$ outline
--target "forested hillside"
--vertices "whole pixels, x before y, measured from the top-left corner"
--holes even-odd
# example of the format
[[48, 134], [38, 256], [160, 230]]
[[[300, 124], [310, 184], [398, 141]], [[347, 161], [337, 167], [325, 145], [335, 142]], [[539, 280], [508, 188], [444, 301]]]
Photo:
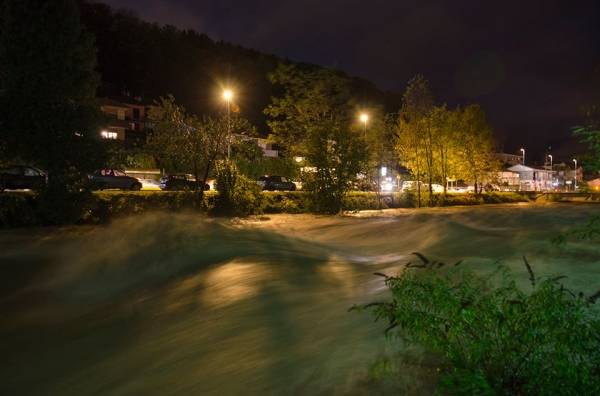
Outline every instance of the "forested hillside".
[[[102, 83], [98, 95], [119, 95], [126, 92], [133, 96], [139, 96], [149, 103], [159, 97], [170, 93], [192, 113], [199, 114], [213, 113], [221, 108], [220, 94], [222, 86], [232, 86], [236, 92], [236, 103], [242, 115], [256, 125], [262, 134], [267, 133], [263, 112], [273, 94], [273, 88], [267, 78], [268, 73], [274, 70], [278, 63], [291, 61], [232, 44], [213, 40], [205, 34], [142, 21], [131, 12], [112, 9], [105, 4], [81, 1], [82, 22], [96, 38], [98, 69]], [[396, 111], [400, 103], [400, 95], [381, 91], [370, 81], [353, 77], [354, 95], [367, 106], [376, 104], [385, 106], [387, 111]], [[318, 68], [316, 65], [302, 64], [302, 68]]]

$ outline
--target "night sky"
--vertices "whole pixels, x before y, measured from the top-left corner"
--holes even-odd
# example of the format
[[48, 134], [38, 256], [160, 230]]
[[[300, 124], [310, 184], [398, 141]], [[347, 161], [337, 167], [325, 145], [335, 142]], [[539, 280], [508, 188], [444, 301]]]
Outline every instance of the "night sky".
[[451, 105], [479, 102], [486, 111], [500, 143], [506, 152], [516, 152], [520, 146], [526, 146], [529, 152], [541, 156], [548, 145], [570, 135], [570, 127], [580, 122], [579, 110], [593, 92], [592, 77], [600, 65], [600, 4], [592, 0], [553, 1], [417, 0], [300, 0], [145, 0], [104, 0], [115, 8], [130, 8], [143, 19], [193, 29], [215, 38], [293, 59], [341, 69], [351, 74], [369, 79], [384, 89], [402, 92], [409, 78], [419, 72], [429, 79], [437, 101]]

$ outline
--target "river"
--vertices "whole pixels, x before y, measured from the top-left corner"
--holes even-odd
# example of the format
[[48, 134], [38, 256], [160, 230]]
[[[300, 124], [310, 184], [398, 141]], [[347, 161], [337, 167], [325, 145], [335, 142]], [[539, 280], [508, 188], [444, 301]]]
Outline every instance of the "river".
[[[558, 204], [544, 206], [516, 205], [386, 211], [340, 217], [300, 215], [279, 215], [243, 220], [211, 219], [191, 214], [153, 214], [119, 220], [105, 226], [6, 230], [0, 232], [0, 357], [0, 395], [118, 395], [391, 394], [430, 394], [435, 383], [436, 362], [416, 349], [383, 337], [384, 323], [375, 323], [368, 313], [347, 312], [351, 305], [386, 298], [382, 282], [373, 272], [396, 273], [415, 251], [444, 261], [464, 260], [464, 264], [484, 273], [499, 263], [510, 266], [525, 288], [526, 274], [520, 258], [525, 254], [538, 275], [566, 274], [569, 287], [587, 292], [600, 288], [600, 248], [593, 242], [572, 242], [560, 248], [551, 243], [552, 237], [583, 222], [593, 213], [600, 213], [600, 206]], [[381, 377], [382, 368], [398, 372], [393, 376]]]

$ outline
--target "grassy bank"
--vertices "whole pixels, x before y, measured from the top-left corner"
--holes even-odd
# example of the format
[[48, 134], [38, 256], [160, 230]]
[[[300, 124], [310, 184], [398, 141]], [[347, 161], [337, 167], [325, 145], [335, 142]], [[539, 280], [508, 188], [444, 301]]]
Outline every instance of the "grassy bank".
[[[214, 215], [215, 203], [218, 194], [214, 192], [205, 193], [202, 200], [197, 192], [166, 192], [144, 191], [136, 192], [114, 191], [94, 192], [84, 200], [77, 224], [96, 224], [106, 222], [114, 218], [155, 211], [166, 211], [171, 212], [190, 211]], [[0, 227], [11, 227], [41, 225], [47, 224], [42, 213], [38, 196], [33, 193], [2, 193], [0, 197]], [[259, 195], [253, 214], [292, 213], [312, 213], [312, 207], [308, 194], [304, 192], [264, 192]], [[366, 192], [351, 192], [345, 199], [344, 210], [353, 211], [395, 208], [412, 208], [417, 206], [414, 194], [406, 193], [397, 193], [382, 195]], [[435, 206], [477, 205], [495, 203], [528, 202], [528, 197], [514, 193], [490, 193], [481, 195], [465, 194], [436, 194], [433, 200]], [[426, 196], [421, 200], [425, 206], [428, 201]]]

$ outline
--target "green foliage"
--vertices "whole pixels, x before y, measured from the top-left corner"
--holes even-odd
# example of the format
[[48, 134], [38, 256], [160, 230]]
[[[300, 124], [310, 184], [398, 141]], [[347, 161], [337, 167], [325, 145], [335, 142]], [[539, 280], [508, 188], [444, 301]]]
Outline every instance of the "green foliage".
[[265, 157], [261, 148], [252, 140], [244, 140], [236, 143], [233, 147], [233, 158], [240, 172], [244, 175], [253, 180], [257, 180], [259, 176], [268, 175], [275, 175], [293, 178], [297, 177], [298, 171], [298, 167], [290, 157]]
[[482, 277], [462, 268], [459, 262], [450, 266], [415, 253], [420, 260], [408, 263], [399, 276], [384, 276], [386, 285], [391, 290], [392, 300], [388, 302], [378, 302], [355, 308], [368, 308], [373, 310], [377, 319], [385, 319], [390, 323], [386, 333], [394, 334], [409, 342], [418, 344], [445, 359], [440, 386], [442, 393], [455, 395], [492, 394], [549, 395], [564, 394], [598, 394], [600, 390], [600, 320], [593, 306], [600, 293], [588, 298], [575, 294], [560, 283], [563, 277], [537, 278], [528, 262], [524, 259], [532, 289], [528, 294], [518, 288], [510, 273], [501, 266], [492, 276]]
[[153, 123], [153, 131], [148, 137], [147, 148], [157, 159], [160, 166], [170, 172], [190, 172], [194, 166], [198, 167], [203, 160], [202, 153], [195, 149], [202, 145], [202, 136], [192, 124], [194, 120], [187, 114], [185, 108], [176, 104], [174, 96], [161, 97], [151, 108], [148, 117]]
[[277, 192], [263, 191], [261, 201], [262, 204], [261, 211], [266, 214], [271, 213], [307, 213], [309, 205], [306, 193], [297, 191], [291, 192]]
[[92, 204], [93, 198], [92, 192], [87, 187], [87, 180], [74, 171], [73, 173], [67, 175], [63, 175], [60, 179], [56, 178], [54, 183], [49, 183], [47, 187], [41, 190], [37, 198], [37, 209], [42, 223], [46, 225], [53, 225], [74, 224], [79, 222], [84, 215], [89, 209]]
[[573, 129], [574, 135], [579, 138], [581, 142], [587, 145], [590, 152], [590, 154], [583, 163], [584, 167], [591, 172], [595, 172], [600, 171], [600, 129], [595, 125], [591, 125], [587, 126], [578, 126]]
[[[241, 187], [224, 201], [219, 199], [219, 194], [211, 191], [202, 193], [198, 192], [116, 191], [105, 191], [89, 194], [85, 190], [69, 192], [66, 198], [63, 190], [60, 194], [53, 194], [50, 189], [39, 193], [0, 193], [0, 227], [12, 227], [57, 224], [94, 224], [106, 222], [116, 217], [126, 216], [158, 211], [176, 211], [189, 210], [195, 212], [222, 215], [245, 215], [267, 213], [310, 213], [314, 211], [309, 194], [303, 191], [285, 192], [260, 192], [255, 183], [239, 175], [242, 179]], [[345, 196], [343, 204], [347, 211], [371, 210], [391, 208], [416, 208], [415, 192], [397, 193], [381, 196], [381, 204], [376, 193], [370, 192], [350, 192]], [[487, 200], [509, 202], [517, 202], [523, 199], [520, 195], [503, 193], [496, 196], [486, 194], [477, 197], [473, 195], [454, 195], [448, 194], [445, 199], [440, 193], [434, 200], [438, 206], [481, 204]]]
[[350, 80], [337, 73], [324, 69], [302, 70], [291, 65], [280, 65], [278, 69], [270, 75], [271, 81], [282, 89], [283, 95], [272, 98], [272, 104], [265, 109], [265, 113], [270, 117], [269, 125], [278, 141], [289, 150], [288, 154], [304, 156], [308, 164], [313, 170], [302, 175], [305, 190], [310, 192], [313, 210], [325, 213], [336, 213], [342, 211], [344, 197], [359, 173], [363, 171], [367, 158], [367, 151], [364, 141], [352, 128], [355, 118]]
[[157, 168], [157, 164], [153, 155], [146, 150], [136, 148], [132, 149], [128, 149], [123, 146], [122, 142], [108, 139], [105, 143], [107, 157], [106, 159], [105, 166], [110, 168], [121, 169], [135, 168], [140, 169], [152, 169]]
[[590, 218], [587, 223], [581, 226], [575, 227], [568, 231], [564, 233], [559, 235], [553, 239], [553, 243], [559, 245], [566, 243], [569, 239], [582, 240], [592, 240], [597, 239], [600, 235], [600, 215], [595, 215]]
[[[237, 92], [249, 99], [241, 109], [241, 115], [262, 130], [266, 129], [263, 111], [274, 94], [274, 88], [267, 77], [283, 59], [219, 40], [215, 41], [206, 35], [189, 29], [181, 30], [171, 26], [163, 26], [142, 20], [131, 13], [112, 10], [102, 2], [82, 1], [82, 19], [87, 28], [97, 37], [99, 71], [102, 75], [105, 90], [112, 94], [118, 94], [126, 90], [134, 96], [142, 95], [148, 98], [157, 98], [171, 92], [191, 113], [200, 114], [222, 105], [218, 101], [220, 92], [216, 82], [225, 81]], [[383, 92], [367, 81], [353, 77], [353, 88], [372, 101], [383, 103], [395, 102], [395, 95]]]
[[[411, 171], [416, 181], [426, 181], [429, 186], [429, 199], [433, 197], [432, 184], [436, 183], [445, 186], [448, 179], [459, 180], [471, 180], [479, 187], [477, 192], [481, 192], [481, 187], [489, 174], [499, 167], [493, 156], [494, 151], [492, 131], [481, 108], [476, 105], [450, 110], [443, 106], [434, 106], [433, 100], [427, 81], [420, 75], [410, 81], [403, 98], [403, 103], [397, 123], [397, 142], [396, 147], [401, 164]], [[420, 205], [420, 183], [416, 198]]]
[[39, 217], [36, 212], [35, 207], [35, 195], [31, 194], [16, 194], [4, 193], [0, 195], [0, 228], [27, 226], [35, 225], [39, 223]]
[[254, 127], [245, 120], [237, 116], [206, 117], [201, 119], [187, 114], [185, 108], [177, 104], [173, 96], [169, 95], [165, 98], [161, 97], [149, 114], [149, 118], [154, 122], [154, 128], [148, 139], [148, 148], [157, 158], [162, 168], [166, 168], [170, 172], [179, 172], [192, 173], [200, 185], [204, 185], [216, 161], [225, 155], [234, 134], [244, 135], [251, 135], [255, 133]]
[[255, 181], [250, 180], [241, 174], [233, 162], [226, 160], [217, 162], [216, 167], [216, 187], [218, 194], [215, 204], [215, 211], [217, 214], [226, 215], [245, 216], [257, 213], [261, 206], [261, 189]]
[[6, 155], [38, 166], [48, 171], [50, 183], [54, 183], [54, 178], [64, 180], [66, 175], [75, 170], [81, 173], [93, 170], [103, 159], [103, 152], [98, 131], [99, 114], [95, 101], [97, 82], [95, 52], [92, 38], [80, 25], [78, 6], [76, 0], [60, 0], [44, 2], [29, 0], [5, 0], [0, 6], [0, 63], [2, 67], [2, 77], [0, 81], [0, 146], [4, 146]]
[[156, 211], [163, 211], [174, 212], [188, 210], [202, 213], [206, 213], [211, 210], [214, 204], [216, 194], [212, 193], [205, 193], [201, 196], [199, 192], [190, 191], [164, 192], [157, 193], [152, 191], [126, 192], [105, 191], [94, 193], [95, 200], [89, 212], [82, 217], [81, 222], [88, 223], [103, 223], [108, 221], [113, 218], [134, 215]]

